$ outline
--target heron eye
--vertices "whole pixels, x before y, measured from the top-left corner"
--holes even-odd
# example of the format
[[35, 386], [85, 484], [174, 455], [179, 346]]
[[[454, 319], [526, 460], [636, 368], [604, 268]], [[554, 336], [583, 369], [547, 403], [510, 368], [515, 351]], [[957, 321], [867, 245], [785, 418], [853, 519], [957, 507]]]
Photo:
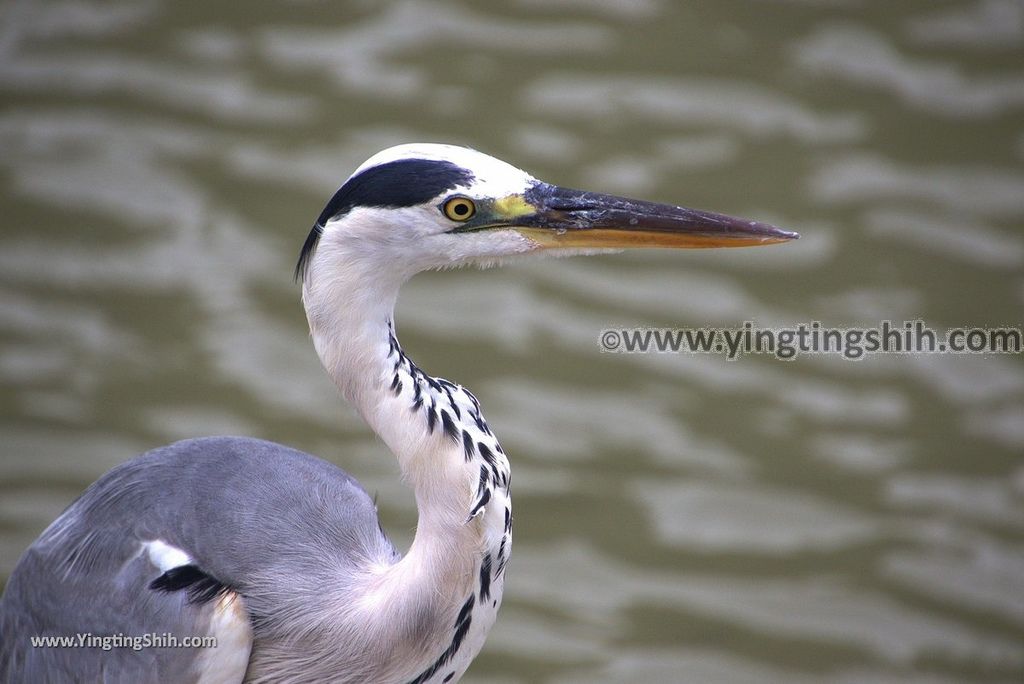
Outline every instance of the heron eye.
[[448, 199], [443, 206], [443, 211], [447, 218], [454, 221], [467, 221], [475, 214], [476, 208], [474, 202], [468, 198], [459, 196]]

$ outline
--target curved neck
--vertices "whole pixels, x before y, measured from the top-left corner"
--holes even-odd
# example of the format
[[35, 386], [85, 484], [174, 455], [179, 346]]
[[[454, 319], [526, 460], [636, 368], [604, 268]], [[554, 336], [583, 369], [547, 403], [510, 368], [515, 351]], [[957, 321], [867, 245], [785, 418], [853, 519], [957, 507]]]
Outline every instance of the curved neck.
[[[302, 292], [316, 349], [332, 379], [398, 459], [403, 478], [414, 489], [419, 517], [414, 541], [404, 559], [386, 568], [370, 569], [364, 600], [370, 614], [363, 617], [380, 625], [393, 651], [419, 654], [407, 660], [424, 669], [411, 673], [415, 681], [432, 682], [434, 675], [418, 680], [435, 663], [468, 663], [478, 651], [496, 614], [511, 544], [511, 508], [508, 460], [482, 417], [477, 399], [461, 386], [425, 374], [404, 354], [394, 330], [393, 313], [401, 281], [374, 278], [372, 287], [361, 287], [350, 271], [345, 277], [321, 283], [307, 281]], [[401, 625], [404, 631], [397, 634], [384, 625]]]
[[327, 371], [344, 396], [397, 457], [403, 478], [416, 493], [421, 526], [439, 522], [441, 517], [460, 525], [466, 521], [469, 508], [468, 495], [454, 497], [465, 500], [452, 515], [444, 515], [455, 493], [466, 493], [467, 472], [463, 434], [470, 436], [480, 433], [493, 440], [476, 401], [468, 391], [447, 381], [434, 378], [423, 372], [405, 353], [397, 339], [394, 323], [394, 309], [400, 282], [383, 283], [378, 277], [373, 288], [345, 287], [345, 283], [334, 283], [326, 289], [334, 301], [342, 301], [343, 305], [322, 307], [320, 293], [311, 286], [305, 287], [303, 295], [315, 347]]

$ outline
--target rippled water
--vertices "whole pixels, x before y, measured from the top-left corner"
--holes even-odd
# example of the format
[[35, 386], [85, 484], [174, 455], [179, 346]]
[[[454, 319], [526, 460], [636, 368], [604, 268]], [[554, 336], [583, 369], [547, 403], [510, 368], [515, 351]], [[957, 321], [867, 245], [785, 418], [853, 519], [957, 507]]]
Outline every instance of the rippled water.
[[391, 457], [337, 398], [310, 346], [291, 270], [302, 239], [327, 197], [357, 164], [380, 147], [414, 139], [469, 144], [518, 164], [547, 180], [757, 217], [804, 233], [802, 241], [781, 247], [717, 253], [643, 253], [420, 276], [403, 294], [399, 314], [404, 345], [423, 367], [473, 388], [514, 463], [517, 537], [502, 616], [467, 680], [485, 682], [1020, 682], [1024, 668], [1024, 370], [1020, 356], [887, 356], [863, 360], [601, 354], [597, 334], [610, 326], [785, 325], [814, 320], [841, 327], [920, 319], [934, 326], [1021, 325], [1024, 299], [1024, 6], [1020, 0], [861, 2], [857, 0], [725, 0], [717, 2], [521, 0], [511, 3], [241, 3], [52, 0], [11, 2], [0, 9], [0, 372], [0, 578], [43, 527], [99, 473], [142, 450], [182, 437], [224, 432], [260, 436], [304, 448], [340, 463], [378, 494], [387, 527], [407, 544], [416, 513]]

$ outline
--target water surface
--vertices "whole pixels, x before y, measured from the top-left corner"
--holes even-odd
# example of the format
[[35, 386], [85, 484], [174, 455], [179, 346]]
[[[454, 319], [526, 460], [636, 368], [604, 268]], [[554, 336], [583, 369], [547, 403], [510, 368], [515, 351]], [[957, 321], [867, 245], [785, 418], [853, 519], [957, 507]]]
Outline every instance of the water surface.
[[259, 436], [303, 448], [344, 466], [378, 496], [385, 525], [401, 545], [411, 539], [415, 509], [391, 456], [339, 399], [318, 365], [290, 274], [302, 240], [326, 199], [356, 165], [383, 146], [417, 139], [465, 143], [509, 160], [546, 180], [761, 218], [804, 233], [798, 244], [746, 251], [631, 254], [420, 276], [404, 291], [398, 314], [404, 346], [422, 367], [473, 388], [513, 462], [517, 538], [502, 614], [467, 682], [1020, 682], [1024, 661], [1024, 370], [1020, 356], [887, 356], [862, 360], [601, 354], [598, 333], [611, 326], [790, 325], [811, 320], [842, 327], [921, 319], [934, 326], [1021, 325], [1024, 299], [1024, 5], [1018, 0], [878, 3], [838, 0], [407, 2], [286, 3], [12, 1], [0, 10], [0, 383], [0, 579], [35, 536], [96, 476], [134, 454], [179, 438], [222, 433]]

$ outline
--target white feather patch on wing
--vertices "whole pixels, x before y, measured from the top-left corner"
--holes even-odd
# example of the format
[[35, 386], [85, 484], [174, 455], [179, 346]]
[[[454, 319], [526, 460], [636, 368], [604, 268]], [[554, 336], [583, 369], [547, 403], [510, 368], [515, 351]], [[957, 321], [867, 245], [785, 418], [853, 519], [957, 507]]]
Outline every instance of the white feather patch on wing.
[[151, 562], [155, 566], [163, 573], [173, 568], [191, 564], [193, 562], [191, 557], [187, 553], [160, 540], [152, 540], [142, 544], [143, 550], [148, 556]]
[[208, 630], [209, 635], [216, 638], [216, 647], [203, 649], [196, 662], [196, 670], [199, 684], [237, 684], [242, 682], [248, 667], [252, 643], [252, 631], [249, 617], [242, 598], [233, 591], [223, 595], [217, 602], [212, 613]]

